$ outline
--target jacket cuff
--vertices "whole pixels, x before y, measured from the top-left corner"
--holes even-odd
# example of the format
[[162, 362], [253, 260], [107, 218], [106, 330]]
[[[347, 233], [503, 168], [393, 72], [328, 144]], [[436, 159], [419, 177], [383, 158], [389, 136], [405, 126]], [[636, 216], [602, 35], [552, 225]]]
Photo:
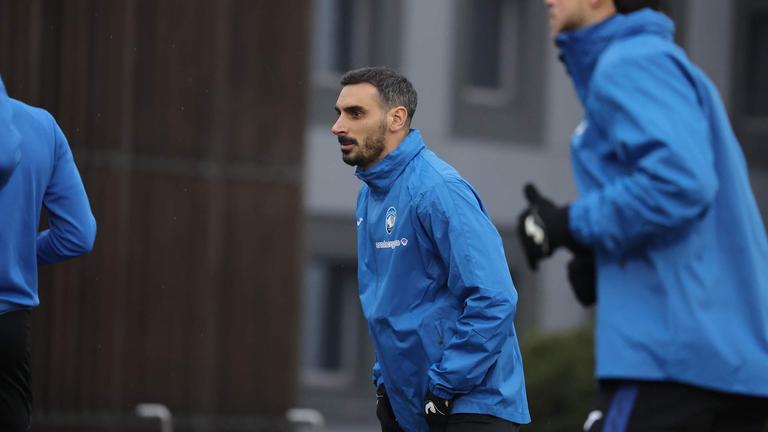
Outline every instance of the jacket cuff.
[[558, 226], [562, 227], [562, 232], [561, 233], [563, 241], [563, 245], [577, 255], [589, 253], [592, 251], [577, 239], [575, 234], [571, 227], [571, 214], [573, 213], [571, 204], [558, 209], [556, 216], [558, 222]]
[[442, 399], [449, 400], [449, 401], [453, 399], [454, 397], [453, 393], [450, 392], [440, 387], [433, 384], [430, 384], [428, 388], [431, 393], [436, 396]]

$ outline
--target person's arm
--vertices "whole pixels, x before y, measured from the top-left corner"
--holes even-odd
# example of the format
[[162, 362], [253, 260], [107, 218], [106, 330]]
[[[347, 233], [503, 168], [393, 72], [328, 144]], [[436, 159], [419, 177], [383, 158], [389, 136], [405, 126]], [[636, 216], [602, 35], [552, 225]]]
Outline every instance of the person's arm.
[[377, 358], [375, 359], [372, 371], [372, 380], [375, 388], [377, 388], [383, 384], [383, 380], [381, 372], [381, 368]]
[[54, 168], [47, 188], [45, 192], [43, 203], [48, 212], [49, 228], [38, 233], [37, 242], [37, 255], [38, 263], [43, 265], [55, 263], [70, 258], [86, 254], [92, 249], [96, 234], [96, 223], [81, 178], [74, 161], [71, 150], [63, 133], [51, 116], [52, 133], [55, 144], [55, 155]]
[[450, 400], [475, 388], [485, 377], [489, 369], [496, 361], [504, 345], [513, 334], [513, 320], [516, 308], [517, 296], [506, 261], [500, 235], [483, 209], [480, 201], [468, 184], [459, 180], [450, 180], [433, 188], [419, 203], [419, 219], [425, 231], [434, 243], [442, 261], [448, 270], [448, 289], [464, 307], [456, 324], [455, 335], [446, 343], [442, 358], [429, 369], [429, 392], [440, 398]]
[[8, 98], [5, 87], [0, 78], [0, 190], [5, 185], [20, 161], [21, 157], [20, 142], [20, 136], [12, 122], [12, 115], [9, 98]]
[[623, 55], [598, 68], [592, 80], [592, 95], [587, 104], [588, 117], [610, 142], [626, 171], [621, 177], [608, 183], [601, 189], [585, 195], [570, 205], [569, 222], [576, 241], [609, 253], [620, 253], [683, 227], [702, 216], [714, 199], [718, 185], [706, 116], [698, 100], [695, 84], [675, 58], [665, 53], [632, 55]]

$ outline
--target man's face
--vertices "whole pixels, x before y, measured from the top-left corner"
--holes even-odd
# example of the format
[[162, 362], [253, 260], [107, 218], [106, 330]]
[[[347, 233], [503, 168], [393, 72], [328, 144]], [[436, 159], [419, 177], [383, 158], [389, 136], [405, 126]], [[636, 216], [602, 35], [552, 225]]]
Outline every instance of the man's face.
[[555, 35], [564, 31], [572, 31], [580, 28], [584, 26], [587, 20], [586, 18], [588, 10], [588, 0], [543, 0], [549, 9], [549, 26], [551, 35]]
[[331, 128], [332, 133], [337, 136], [340, 146], [343, 161], [349, 165], [361, 167], [367, 169], [381, 159], [385, 146], [385, 139], [387, 128], [387, 115], [377, 89], [373, 85], [366, 83], [346, 85], [342, 88], [335, 107], [338, 117], [336, 121]]

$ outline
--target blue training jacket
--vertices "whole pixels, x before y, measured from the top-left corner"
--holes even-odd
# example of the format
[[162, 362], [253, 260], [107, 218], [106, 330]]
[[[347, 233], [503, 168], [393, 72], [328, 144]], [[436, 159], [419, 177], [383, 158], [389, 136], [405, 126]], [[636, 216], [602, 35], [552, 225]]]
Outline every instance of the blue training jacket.
[[[42, 109], [29, 106], [13, 99], [8, 99], [13, 125], [20, 137], [19, 145], [21, 158], [4, 187], [0, 188], [0, 314], [39, 305], [37, 285], [37, 265], [57, 262], [90, 252], [95, 238], [96, 226], [84, 188], [66, 139], [52, 116]], [[38, 232], [42, 204], [47, 210], [49, 229]]]
[[19, 145], [20, 137], [12, 122], [11, 108], [4, 84], [0, 78], [0, 189], [4, 186], [20, 161], [21, 153]]
[[573, 164], [581, 197], [570, 208], [570, 226], [576, 238], [596, 251], [598, 266], [598, 298], [596, 324], [596, 375], [603, 378], [675, 381], [725, 392], [768, 396], [768, 241], [748, 179], [745, 161], [716, 88], [673, 41], [674, 26], [666, 16], [648, 9], [627, 15], [616, 15], [591, 27], [559, 35], [556, 39], [587, 116], [574, 134], [572, 145]]
[[361, 304], [376, 351], [377, 360], [373, 373], [374, 385], [384, 383], [399, 424], [408, 432], [429, 432], [423, 413], [424, 398], [428, 390], [440, 397], [454, 400], [453, 413], [483, 413], [520, 423], [530, 422], [524, 384], [522, 360], [513, 321], [515, 315], [517, 296], [506, 261], [500, 237], [475, 191], [455, 170], [426, 148], [418, 130], [412, 129], [396, 150], [366, 171], [358, 168], [356, 175], [365, 182], [358, 195], [356, 217], [358, 233], [358, 275]]

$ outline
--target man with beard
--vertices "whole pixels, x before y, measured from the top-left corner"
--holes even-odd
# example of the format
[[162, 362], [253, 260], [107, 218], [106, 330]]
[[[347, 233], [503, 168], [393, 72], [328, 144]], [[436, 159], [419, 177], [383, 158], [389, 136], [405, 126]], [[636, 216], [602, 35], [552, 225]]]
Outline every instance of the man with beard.
[[667, 17], [651, 8], [653, 0], [544, 0], [549, 9], [550, 28], [586, 114], [572, 136], [571, 154], [580, 197], [568, 205], [557, 205], [529, 185], [524, 192], [531, 205], [520, 216], [520, 238], [532, 266], [563, 245], [582, 257], [594, 252], [594, 265], [569, 265], [570, 278], [581, 301], [596, 302], [596, 374], [599, 384], [598, 399], [584, 426], [584, 431], [762, 431], [768, 412], [768, 240], [749, 182], [745, 160], [715, 86], [673, 41], [674, 25]]
[[336, 104], [338, 118], [330, 130], [339, 140], [343, 161], [357, 167], [356, 174], [363, 182], [357, 200], [358, 274], [360, 301], [376, 351], [372, 380], [377, 391], [377, 413], [383, 431], [501, 432], [518, 430], [518, 424], [530, 422], [525, 391], [522, 361], [513, 321], [517, 297], [499, 235], [474, 189], [451, 167], [426, 148], [419, 131], [410, 127], [418, 98], [410, 81], [388, 68], [363, 68], [346, 73], [341, 80], [342, 89]]

